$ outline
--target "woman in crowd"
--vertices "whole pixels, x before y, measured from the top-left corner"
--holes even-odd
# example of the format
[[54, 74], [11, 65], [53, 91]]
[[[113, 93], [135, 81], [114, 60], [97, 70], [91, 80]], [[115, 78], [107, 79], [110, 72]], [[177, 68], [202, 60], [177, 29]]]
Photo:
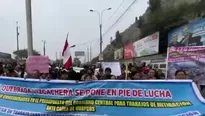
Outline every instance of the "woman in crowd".
[[147, 74], [149, 80], [154, 80], [159, 79], [158, 75], [156, 70], [152, 69], [151, 68], [148, 72], [148, 76]]
[[175, 73], [175, 79], [181, 79], [179, 80], [183, 79], [181, 80], [188, 79], [186, 72], [183, 70], [177, 70]]
[[130, 79], [133, 80], [142, 80], [142, 75], [140, 71], [136, 71], [133, 75], [132, 73]]

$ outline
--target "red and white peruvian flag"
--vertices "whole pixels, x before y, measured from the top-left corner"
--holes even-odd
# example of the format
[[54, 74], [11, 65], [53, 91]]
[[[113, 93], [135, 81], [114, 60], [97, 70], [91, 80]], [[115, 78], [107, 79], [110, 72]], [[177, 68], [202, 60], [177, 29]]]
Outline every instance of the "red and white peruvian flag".
[[72, 64], [72, 59], [70, 49], [70, 47], [67, 38], [68, 40], [68, 33], [66, 39], [62, 54], [63, 58], [63, 60], [64, 68], [68, 69], [71, 68]]

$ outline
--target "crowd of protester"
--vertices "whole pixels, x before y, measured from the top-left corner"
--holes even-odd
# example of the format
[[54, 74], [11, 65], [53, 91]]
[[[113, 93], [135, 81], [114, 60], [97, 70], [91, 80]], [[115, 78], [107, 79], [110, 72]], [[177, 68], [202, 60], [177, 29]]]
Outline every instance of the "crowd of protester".
[[[130, 64], [129, 64], [127, 68], [126, 68], [125, 64], [121, 66], [121, 75], [113, 75], [112, 72], [111, 68], [108, 67], [104, 69], [100, 68], [101, 67], [97, 68], [94, 66], [89, 66], [85, 65], [81, 71], [77, 72], [72, 68], [68, 69], [64, 69], [60, 67], [54, 66], [49, 66], [49, 73], [40, 73], [40, 71], [39, 70], [35, 70], [31, 73], [27, 73], [25, 67], [25, 65], [18, 65], [8, 64], [4, 65], [0, 64], [0, 74], [1, 76], [12, 77], [18, 77], [26, 79], [28, 78], [31, 79], [44, 79], [49, 81], [50, 80], [66, 80], [84, 81], [103, 80], [161, 80], [165, 79], [165, 73], [162, 71], [158, 69], [154, 69], [148, 66], [144, 63], [143, 62], [141, 66], [137, 66]], [[177, 70], [175, 73], [175, 79], [188, 79], [188, 76], [184, 70]], [[199, 88], [203, 96], [205, 97], [205, 87], [200, 85], [199, 84]], [[197, 85], [198, 82], [193, 80]]]

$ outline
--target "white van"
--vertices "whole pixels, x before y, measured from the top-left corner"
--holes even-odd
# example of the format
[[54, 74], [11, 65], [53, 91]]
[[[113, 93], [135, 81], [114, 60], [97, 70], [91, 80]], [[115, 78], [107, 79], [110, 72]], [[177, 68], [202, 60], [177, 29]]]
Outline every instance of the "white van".
[[153, 63], [149, 64], [151, 68], [152, 66], [153, 70], [155, 68], [162, 70], [165, 74], [166, 70], [166, 62], [160, 62], [158, 63]]

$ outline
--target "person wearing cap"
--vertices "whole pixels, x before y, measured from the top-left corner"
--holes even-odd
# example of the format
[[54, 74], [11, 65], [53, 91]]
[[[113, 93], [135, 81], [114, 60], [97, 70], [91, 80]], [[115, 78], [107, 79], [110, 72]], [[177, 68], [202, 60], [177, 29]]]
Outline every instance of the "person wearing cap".
[[115, 80], [117, 78], [115, 76], [111, 74], [112, 72], [111, 68], [107, 67], [105, 70], [105, 73], [103, 77], [102, 76], [102, 80]]

